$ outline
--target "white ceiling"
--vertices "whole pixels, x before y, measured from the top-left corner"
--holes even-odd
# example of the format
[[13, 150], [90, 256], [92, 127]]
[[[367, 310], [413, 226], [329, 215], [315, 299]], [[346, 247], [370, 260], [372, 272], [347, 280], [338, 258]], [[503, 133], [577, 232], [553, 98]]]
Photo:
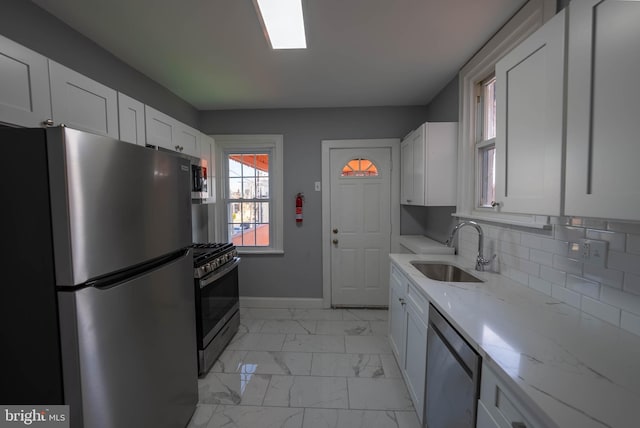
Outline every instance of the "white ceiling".
[[264, 36], [251, 0], [31, 0], [39, 5], [122, 60], [201, 110], [218, 109], [426, 105], [484, 43], [527, 0], [303, 0], [308, 50], [272, 51]]

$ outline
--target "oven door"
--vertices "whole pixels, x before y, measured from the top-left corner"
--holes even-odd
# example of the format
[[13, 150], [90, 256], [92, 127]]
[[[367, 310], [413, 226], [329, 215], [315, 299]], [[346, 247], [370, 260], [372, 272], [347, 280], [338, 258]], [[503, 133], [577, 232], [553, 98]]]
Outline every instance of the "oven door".
[[196, 289], [196, 302], [197, 334], [199, 350], [205, 349], [230, 318], [239, 309], [238, 266], [241, 258], [237, 257], [217, 271], [213, 272], [209, 275], [195, 281]]

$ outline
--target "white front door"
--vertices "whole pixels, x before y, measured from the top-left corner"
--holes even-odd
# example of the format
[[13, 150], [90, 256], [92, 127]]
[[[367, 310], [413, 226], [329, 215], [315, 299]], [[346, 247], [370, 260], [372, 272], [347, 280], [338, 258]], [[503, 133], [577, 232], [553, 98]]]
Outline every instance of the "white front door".
[[391, 245], [391, 148], [366, 148], [334, 148], [330, 150], [330, 214], [331, 236], [330, 250], [331, 272], [331, 306], [364, 306], [371, 307], [388, 305], [389, 263], [389, 253]]

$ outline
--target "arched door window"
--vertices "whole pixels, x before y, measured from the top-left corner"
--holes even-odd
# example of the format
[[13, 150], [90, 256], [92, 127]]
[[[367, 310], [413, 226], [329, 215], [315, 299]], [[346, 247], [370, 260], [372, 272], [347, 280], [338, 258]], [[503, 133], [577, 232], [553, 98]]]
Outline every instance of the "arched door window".
[[372, 161], [368, 159], [356, 158], [351, 160], [344, 165], [342, 169], [341, 176], [344, 177], [359, 177], [374, 176], [378, 176], [378, 169]]

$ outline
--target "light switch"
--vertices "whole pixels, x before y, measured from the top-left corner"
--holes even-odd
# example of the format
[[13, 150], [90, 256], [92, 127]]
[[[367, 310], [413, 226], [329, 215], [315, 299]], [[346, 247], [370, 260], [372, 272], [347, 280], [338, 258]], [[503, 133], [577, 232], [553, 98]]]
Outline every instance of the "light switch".
[[321, 191], [321, 182], [317, 181], [315, 183], [315, 191]]

